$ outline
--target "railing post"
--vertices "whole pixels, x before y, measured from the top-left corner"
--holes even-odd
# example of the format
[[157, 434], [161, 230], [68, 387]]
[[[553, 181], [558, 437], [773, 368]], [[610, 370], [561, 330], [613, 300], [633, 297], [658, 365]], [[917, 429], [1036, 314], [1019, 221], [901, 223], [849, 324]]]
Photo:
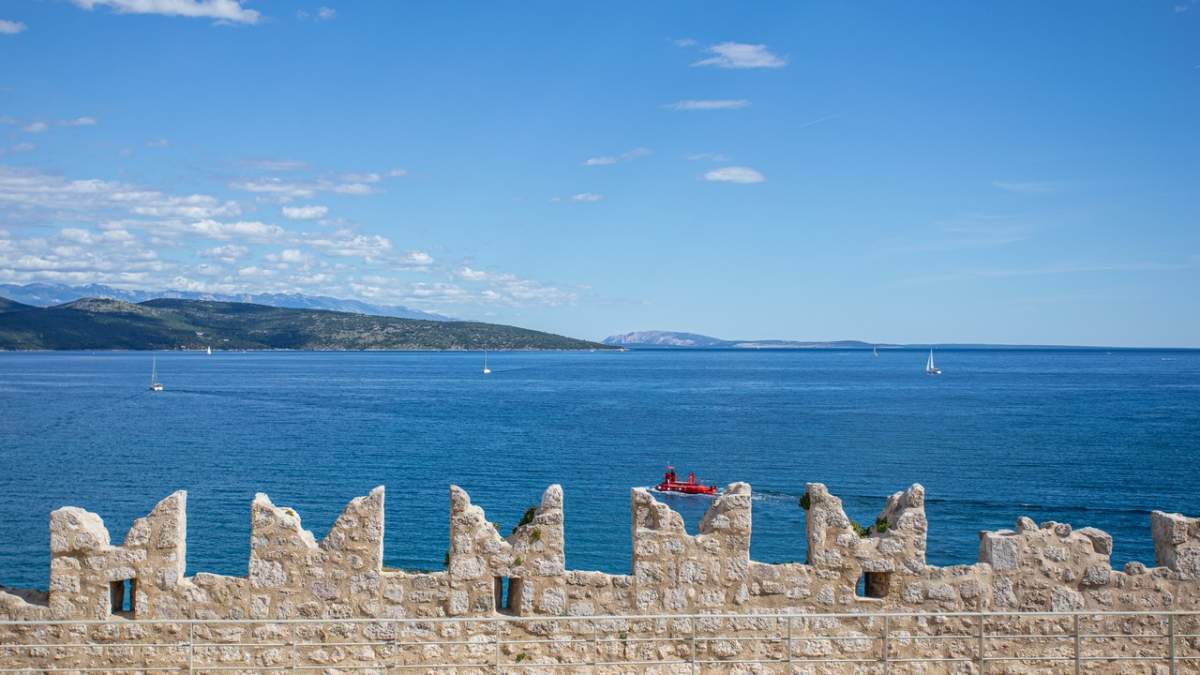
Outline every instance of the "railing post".
[[499, 619], [492, 619], [495, 626], [494, 637], [494, 668], [497, 675], [501, 674], [501, 646], [500, 635], [501, 631]]
[[1169, 671], [1170, 675], [1177, 675], [1176, 637], [1176, 629], [1175, 614], [1171, 612], [1168, 616], [1168, 631], [1169, 641], [1168, 645], [1169, 651]]
[[691, 625], [691, 673], [694, 675], [697, 673], [697, 618], [694, 614], [690, 619]]
[[885, 614], [883, 618], [883, 630], [881, 648], [881, 659], [883, 663], [883, 670], [885, 675], [890, 672], [889, 650], [890, 615]]
[[788, 674], [791, 675], [792, 669], [792, 618], [790, 614], [786, 618], [787, 625], [786, 634], [786, 661], [788, 665]]
[[980, 611], [977, 615], [979, 623], [978, 630], [978, 668], [980, 675], [984, 675], [986, 672], [984, 616]]
[[400, 663], [400, 625], [398, 621], [392, 621], [393, 631], [393, 653], [390, 662], [391, 664], [388, 669], [389, 674], [394, 670], [398, 671]]
[[188, 638], [188, 674], [193, 675], [194, 661], [194, 623], [189, 623]]
[[1075, 675], [1080, 675], [1081, 671], [1081, 640], [1079, 622], [1079, 616], [1076, 612], [1073, 617], [1074, 651], [1074, 671]]

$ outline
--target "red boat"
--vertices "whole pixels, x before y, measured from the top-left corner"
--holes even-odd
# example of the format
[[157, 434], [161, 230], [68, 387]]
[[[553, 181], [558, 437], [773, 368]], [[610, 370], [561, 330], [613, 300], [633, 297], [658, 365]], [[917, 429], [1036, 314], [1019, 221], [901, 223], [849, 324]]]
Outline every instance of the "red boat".
[[688, 494], [714, 495], [718, 492], [716, 486], [697, 483], [694, 474], [690, 471], [686, 482], [677, 481], [676, 473], [673, 467], [668, 466], [664, 475], [662, 482], [655, 486], [655, 490], [661, 492], [674, 492]]

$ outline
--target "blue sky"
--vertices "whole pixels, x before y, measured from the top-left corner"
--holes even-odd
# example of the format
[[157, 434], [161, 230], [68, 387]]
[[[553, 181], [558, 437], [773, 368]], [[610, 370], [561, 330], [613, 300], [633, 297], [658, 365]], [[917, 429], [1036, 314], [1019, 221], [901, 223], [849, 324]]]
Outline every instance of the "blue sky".
[[9, 0], [0, 7], [0, 282], [104, 283], [131, 288], [326, 294], [394, 304], [590, 337], [641, 329], [689, 330], [724, 337], [1200, 346], [1200, 3], [1189, 0], [1129, 2], [721, 3], [312, 3], [218, 0]]

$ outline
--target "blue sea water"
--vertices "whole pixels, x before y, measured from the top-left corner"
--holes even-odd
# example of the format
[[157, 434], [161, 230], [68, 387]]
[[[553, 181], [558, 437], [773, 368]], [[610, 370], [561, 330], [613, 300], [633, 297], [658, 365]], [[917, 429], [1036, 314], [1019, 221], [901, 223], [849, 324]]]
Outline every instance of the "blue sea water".
[[[347, 501], [381, 484], [387, 487], [385, 561], [389, 567], [439, 569], [448, 539], [448, 484], [459, 484], [507, 531], [551, 482], [565, 486], [568, 568], [628, 572], [630, 552], [629, 488], [654, 484], [668, 462], [713, 482], [749, 481], [755, 490], [752, 556], [770, 563], [805, 559], [803, 511], [796, 505], [807, 481], [825, 482], [855, 520], [871, 523], [889, 494], [917, 481], [927, 489], [929, 560], [936, 565], [974, 562], [979, 530], [1011, 527], [1018, 515], [1099, 527], [1115, 535], [1114, 564], [1154, 560], [1148, 519], [1151, 508], [1200, 514], [1196, 468], [1200, 450], [1200, 351], [958, 351], [939, 352], [943, 377], [924, 376], [924, 352], [782, 351], [716, 351], [601, 353], [493, 353], [493, 376], [483, 377], [478, 353], [159, 353], [156, 359], [164, 393], [147, 392], [151, 355], [144, 353], [5, 353], [0, 362], [0, 585], [46, 587], [48, 574], [47, 513], [66, 504], [100, 513], [118, 544], [133, 520], [175, 489], [188, 490], [188, 571], [245, 574], [251, 499], [260, 491], [297, 510], [319, 539]], [[694, 532], [709, 498], [667, 496]]]

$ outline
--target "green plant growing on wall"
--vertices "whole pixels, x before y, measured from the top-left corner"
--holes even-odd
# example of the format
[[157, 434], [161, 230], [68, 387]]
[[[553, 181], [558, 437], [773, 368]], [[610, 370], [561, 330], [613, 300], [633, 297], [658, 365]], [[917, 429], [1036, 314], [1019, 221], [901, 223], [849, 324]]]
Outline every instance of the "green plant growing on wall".
[[811, 505], [811, 499], [807, 491], [799, 500], [799, 506], [806, 511], [810, 509]]
[[874, 531], [881, 534], [885, 532], [889, 529], [889, 523], [885, 517], [880, 517], [876, 519], [873, 528]]
[[528, 655], [525, 653], [518, 653], [515, 658], [515, 663], [520, 663], [527, 659]]
[[539, 528], [534, 528], [530, 535], [530, 542], [533, 543], [540, 541], [541, 537], [541, 533]]
[[524, 561], [522, 557], [518, 556], [514, 561], [513, 564], [514, 566], [519, 567], [523, 565]]
[[863, 538], [868, 537], [869, 533], [868, 529], [864, 527], [856, 521], [851, 521], [851, 527], [858, 536]]
[[519, 521], [511, 531], [514, 532], [521, 527], [532, 522], [536, 514], [536, 507], [529, 507], [523, 514]]

